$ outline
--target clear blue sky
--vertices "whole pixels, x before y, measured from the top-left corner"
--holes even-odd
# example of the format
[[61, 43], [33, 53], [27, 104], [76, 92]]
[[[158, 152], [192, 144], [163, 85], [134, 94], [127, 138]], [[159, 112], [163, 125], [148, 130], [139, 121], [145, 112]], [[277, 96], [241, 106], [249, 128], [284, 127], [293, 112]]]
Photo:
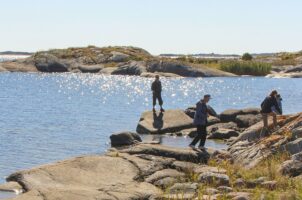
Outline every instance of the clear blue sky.
[[302, 50], [302, 0], [296, 0], [160, 0], [1, 0], [0, 7], [0, 50], [30, 51], [45, 50], [52, 48], [63, 48], [73, 46], [81, 46], [94, 45], [98, 46], [119, 45], [129, 45], [141, 47], [154, 54], [167, 53], [228, 53], [296, 51]]

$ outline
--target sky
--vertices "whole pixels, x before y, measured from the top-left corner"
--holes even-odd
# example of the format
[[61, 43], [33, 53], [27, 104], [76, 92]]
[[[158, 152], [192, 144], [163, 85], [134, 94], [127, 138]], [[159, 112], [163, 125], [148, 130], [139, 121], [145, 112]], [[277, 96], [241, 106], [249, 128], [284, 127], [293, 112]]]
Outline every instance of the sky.
[[302, 0], [296, 0], [160, 0], [0, 0], [0, 51], [12, 50], [17, 51], [31, 51], [46, 50], [56, 48], [76, 47], [92, 45], [99, 46], [135, 46], [143, 48], [155, 55], [163, 53], [180, 53], [184, 54], [197, 53], [210, 53], [241, 54], [245, 52], [256, 53], [290, 51], [297, 51], [302, 50]]

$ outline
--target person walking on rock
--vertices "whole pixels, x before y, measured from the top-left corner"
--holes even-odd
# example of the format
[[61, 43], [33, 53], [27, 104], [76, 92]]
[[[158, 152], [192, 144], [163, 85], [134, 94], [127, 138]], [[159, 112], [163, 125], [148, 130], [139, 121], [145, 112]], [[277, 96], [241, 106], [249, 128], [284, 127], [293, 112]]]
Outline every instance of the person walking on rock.
[[153, 95], [153, 112], [156, 112], [155, 108], [156, 104], [156, 101], [157, 99], [160, 106], [160, 111], [163, 112], [165, 111], [162, 106], [163, 104], [162, 95], [161, 97], [162, 88], [161, 81], [159, 79], [159, 75], [156, 75], [155, 80], [152, 84], [151, 88]]
[[199, 101], [196, 105], [196, 111], [194, 117], [193, 123], [197, 128], [197, 135], [193, 140], [189, 146], [192, 148], [195, 148], [195, 146], [200, 140], [199, 147], [197, 147], [201, 150], [205, 150], [204, 146], [206, 141], [207, 133], [207, 127], [208, 119], [207, 121], [208, 113], [208, 109], [207, 104], [210, 100], [211, 98], [212, 97], [208, 94], [203, 96], [205, 97]]
[[[264, 131], [267, 132], [269, 131], [268, 122], [268, 117], [272, 115], [273, 119], [274, 130], [277, 126], [277, 114], [281, 114], [282, 112], [277, 101], [277, 97], [278, 93], [276, 90], [273, 90], [270, 94], [270, 95], [265, 98], [261, 104], [261, 112], [263, 120], [263, 128], [261, 134], [267, 134], [262, 132]], [[275, 110], [276, 110], [276, 112], [272, 111]]]

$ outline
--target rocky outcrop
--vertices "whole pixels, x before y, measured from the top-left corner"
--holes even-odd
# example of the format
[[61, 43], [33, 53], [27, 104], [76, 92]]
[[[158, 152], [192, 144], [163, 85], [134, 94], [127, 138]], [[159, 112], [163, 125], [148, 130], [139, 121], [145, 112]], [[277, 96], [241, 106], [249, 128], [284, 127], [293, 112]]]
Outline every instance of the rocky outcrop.
[[[270, 136], [261, 138], [261, 133], [263, 124], [260, 122], [252, 126], [247, 129], [236, 138], [232, 143], [228, 149], [233, 159], [236, 163], [240, 164], [249, 168], [253, 167], [266, 158], [272, 155], [276, 152], [285, 151], [291, 154], [294, 154], [302, 151], [301, 138], [297, 138], [290, 134], [287, 134], [298, 128], [302, 126], [302, 115], [300, 112], [299, 114], [281, 117], [280, 116], [278, 120], [278, 124], [281, 128], [275, 130]], [[270, 126], [272, 126], [272, 121], [269, 121]]]
[[156, 134], [173, 133], [185, 129], [194, 127], [193, 124], [193, 120], [188, 116], [181, 110], [167, 110], [164, 112], [157, 112], [155, 113], [151, 111], [144, 112], [141, 117], [138, 124], [136, 129], [137, 133], [144, 134]]

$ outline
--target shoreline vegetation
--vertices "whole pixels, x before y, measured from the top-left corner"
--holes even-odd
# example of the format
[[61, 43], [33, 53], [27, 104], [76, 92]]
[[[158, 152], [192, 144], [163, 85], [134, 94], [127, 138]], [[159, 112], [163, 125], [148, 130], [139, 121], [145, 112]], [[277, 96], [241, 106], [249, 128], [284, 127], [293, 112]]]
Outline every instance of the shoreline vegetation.
[[201, 58], [196, 55], [184, 55], [172, 56], [174, 55], [154, 56], [145, 50], [137, 47], [97, 47], [91, 45], [87, 47], [60, 49], [53, 49], [46, 51], [42, 51], [34, 53], [28, 58], [0, 63], [0, 71], [21, 72], [61, 72], [84, 73], [94, 73], [118, 75], [133, 75], [145, 77], [153, 77], [157, 74], [162, 76], [171, 77], [233, 77], [239, 75], [279, 77], [302, 77], [302, 52], [290, 53], [263, 54], [255, 55], [246, 53], [241, 57], [235, 56], [231, 57]]

